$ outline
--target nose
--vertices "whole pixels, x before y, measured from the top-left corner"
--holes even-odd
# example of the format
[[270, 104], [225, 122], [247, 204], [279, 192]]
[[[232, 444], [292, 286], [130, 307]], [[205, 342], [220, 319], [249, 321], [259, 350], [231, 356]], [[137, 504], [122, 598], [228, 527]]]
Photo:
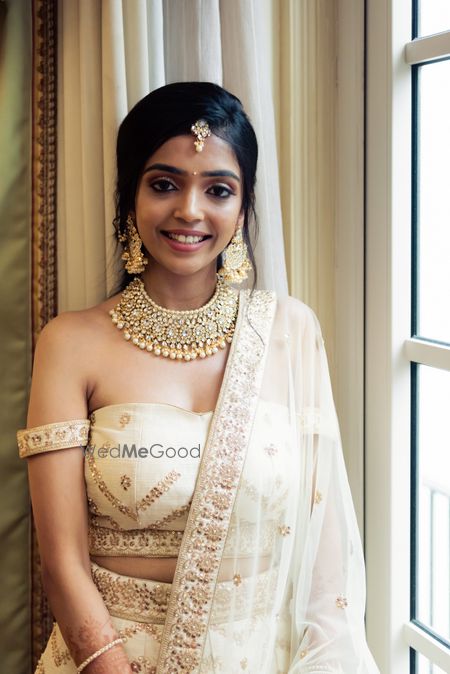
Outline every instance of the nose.
[[191, 222], [205, 219], [204, 218], [204, 214], [200, 202], [200, 197], [194, 187], [180, 192], [174, 212], [174, 218], [181, 219], [187, 222]]

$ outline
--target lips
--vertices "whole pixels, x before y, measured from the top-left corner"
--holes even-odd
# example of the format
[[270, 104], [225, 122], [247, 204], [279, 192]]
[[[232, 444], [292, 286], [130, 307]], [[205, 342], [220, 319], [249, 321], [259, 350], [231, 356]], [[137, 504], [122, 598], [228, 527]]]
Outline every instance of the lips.
[[211, 238], [211, 235], [206, 234], [206, 233], [195, 230], [163, 230], [160, 232], [166, 236], [170, 234], [188, 236], [200, 236], [204, 238]]
[[194, 253], [206, 244], [207, 240], [211, 238], [211, 235], [200, 235], [205, 237], [196, 242], [191, 243], [183, 242], [171, 237], [168, 233], [161, 231], [161, 234], [163, 234], [167, 244], [172, 250], [177, 251], [181, 253]]

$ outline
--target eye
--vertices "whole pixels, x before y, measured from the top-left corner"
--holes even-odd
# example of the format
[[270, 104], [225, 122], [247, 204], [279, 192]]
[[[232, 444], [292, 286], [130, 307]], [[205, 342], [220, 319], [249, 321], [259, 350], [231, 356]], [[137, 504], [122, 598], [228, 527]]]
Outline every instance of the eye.
[[217, 197], [223, 199], [228, 198], [235, 193], [228, 187], [224, 185], [218, 184], [212, 186], [208, 191], [212, 196]]
[[172, 191], [177, 188], [172, 182], [164, 178], [160, 178], [151, 183], [151, 188], [157, 192], [168, 192]]

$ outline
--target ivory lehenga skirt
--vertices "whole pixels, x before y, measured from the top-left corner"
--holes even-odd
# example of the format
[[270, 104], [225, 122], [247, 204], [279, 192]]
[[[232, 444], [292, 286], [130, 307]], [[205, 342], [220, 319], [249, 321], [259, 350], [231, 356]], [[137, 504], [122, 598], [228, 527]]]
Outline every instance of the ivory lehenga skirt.
[[[133, 672], [144, 674], [155, 674], [166, 613], [171, 590], [171, 584], [117, 574], [91, 561], [92, 577], [106, 605], [118, 634], [126, 639], [124, 646]], [[232, 581], [219, 582], [216, 590], [215, 601], [200, 669], [201, 674], [233, 673], [260, 674], [264, 643], [270, 643], [270, 633], [273, 628], [273, 619], [260, 614], [256, 621], [245, 616], [245, 591], [246, 579], [242, 578], [238, 594], [236, 586]], [[38, 663], [35, 674], [76, 674], [77, 669], [64, 641], [57, 622], [55, 622], [45, 649]], [[282, 674], [287, 671], [288, 639], [278, 638], [274, 648], [272, 663], [266, 671], [271, 674]], [[262, 601], [266, 592], [271, 592], [276, 578], [272, 572], [264, 572], [259, 575], [258, 583]], [[232, 624], [223, 621], [225, 613], [237, 596], [242, 604], [241, 618], [239, 608]], [[267, 663], [267, 652], [264, 657]]]

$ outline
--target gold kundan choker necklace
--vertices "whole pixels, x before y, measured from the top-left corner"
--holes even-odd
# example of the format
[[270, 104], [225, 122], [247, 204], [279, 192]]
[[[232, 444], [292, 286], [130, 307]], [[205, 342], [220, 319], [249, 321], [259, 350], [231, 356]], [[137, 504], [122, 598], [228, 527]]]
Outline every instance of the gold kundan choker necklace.
[[187, 361], [212, 355], [232, 341], [238, 310], [239, 293], [218, 278], [215, 293], [204, 306], [193, 310], [170, 310], [156, 304], [148, 295], [142, 280], [136, 276], [126, 287], [118, 304], [108, 312], [118, 329], [123, 331], [124, 338], [142, 349], [151, 352], [157, 356], [167, 357], [174, 360]]

